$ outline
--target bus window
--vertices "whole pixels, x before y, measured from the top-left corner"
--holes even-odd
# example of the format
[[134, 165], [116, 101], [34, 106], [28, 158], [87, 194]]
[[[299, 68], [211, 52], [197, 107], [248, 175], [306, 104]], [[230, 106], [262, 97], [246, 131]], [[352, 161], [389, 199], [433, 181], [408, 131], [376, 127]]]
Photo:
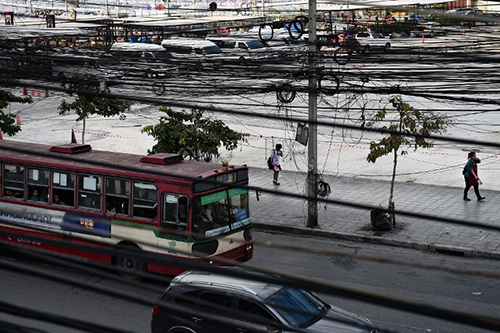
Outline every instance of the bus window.
[[32, 168], [28, 168], [28, 200], [37, 201], [48, 202], [49, 190], [49, 172], [48, 170]]
[[152, 220], [157, 217], [158, 197], [158, 191], [155, 185], [153, 183], [133, 182], [133, 216]]
[[226, 190], [201, 197], [195, 198], [194, 205], [194, 213], [193, 232], [198, 239], [202, 235], [209, 236], [213, 236], [224, 232], [230, 223], [230, 217], [228, 207], [228, 199]]
[[188, 200], [187, 196], [174, 194], [164, 194], [163, 206], [162, 210], [161, 229], [162, 231], [175, 230], [187, 231], [188, 221]]
[[59, 200], [68, 206], [74, 207], [75, 175], [74, 173], [63, 172], [57, 171], [53, 171], [52, 176], [52, 198], [53, 204], [58, 204], [54, 200], [55, 195], [59, 196]]
[[119, 214], [124, 215], [129, 215], [129, 208], [130, 186], [130, 181], [128, 180], [113, 178], [106, 178], [105, 195], [105, 202], [106, 212]]
[[3, 174], [4, 174], [3, 181], [4, 196], [6, 196], [20, 199], [24, 197], [24, 172], [25, 168], [22, 166], [12, 165], [6, 164], [4, 165]]
[[249, 209], [248, 190], [240, 188], [229, 189], [230, 204], [232, 221], [233, 222], [239, 222], [244, 221], [249, 218]]
[[87, 209], [100, 210], [101, 208], [102, 179], [102, 177], [98, 176], [88, 175], [84, 175], [80, 174], [78, 180], [78, 207]]

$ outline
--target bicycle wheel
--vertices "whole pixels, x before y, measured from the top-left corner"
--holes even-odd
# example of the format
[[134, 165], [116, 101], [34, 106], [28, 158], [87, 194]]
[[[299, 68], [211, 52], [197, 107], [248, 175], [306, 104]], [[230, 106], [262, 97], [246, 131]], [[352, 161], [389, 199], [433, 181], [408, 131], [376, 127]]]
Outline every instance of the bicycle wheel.
[[342, 65], [346, 65], [350, 60], [352, 53], [352, 51], [344, 47], [341, 47], [337, 49], [334, 54], [334, 59], [337, 64]]
[[326, 95], [333, 95], [338, 93], [340, 85], [340, 80], [338, 76], [332, 73], [324, 73], [326, 74], [321, 74], [318, 79], [318, 87], [320, 92]]
[[292, 85], [285, 83], [278, 87], [277, 92], [277, 98], [281, 103], [285, 103], [286, 104], [290, 103], [295, 99], [296, 95], [296, 91], [294, 90], [293, 89]]
[[152, 87], [152, 89], [155, 95], [160, 96], [164, 94], [165, 92], [165, 87], [163, 83], [159, 82], [155, 82]]

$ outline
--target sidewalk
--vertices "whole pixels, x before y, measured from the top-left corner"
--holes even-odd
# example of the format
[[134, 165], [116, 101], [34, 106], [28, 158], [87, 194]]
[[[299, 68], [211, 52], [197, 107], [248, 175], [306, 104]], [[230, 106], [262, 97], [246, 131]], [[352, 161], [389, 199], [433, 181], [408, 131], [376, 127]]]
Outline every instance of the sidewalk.
[[[250, 194], [252, 217], [256, 229], [275, 231], [389, 245], [463, 256], [500, 259], [500, 232], [483, 230], [435, 221], [396, 215], [396, 228], [387, 232], [377, 232], [371, 230], [370, 211], [329, 204], [319, 204], [318, 223], [320, 227], [313, 229], [306, 227], [307, 203], [303, 200], [266, 193], [262, 193], [258, 202], [255, 193]], [[470, 202], [462, 201], [463, 188], [396, 182], [394, 200], [396, 210], [401, 210], [461, 220], [480, 222], [485, 224], [500, 225], [500, 191], [481, 191], [481, 195], [486, 197], [485, 201], [477, 202], [472, 188], [469, 193]], [[324, 180], [332, 187], [329, 199], [369, 205], [374, 207], [380, 204], [387, 208], [390, 186], [390, 182], [385, 181], [324, 175]], [[304, 173], [285, 171], [280, 172], [280, 186], [273, 186], [272, 181], [272, 171], [262, 168], [249, 168], [250, 185], [285, 192], [305, 195], [306, 177]]]

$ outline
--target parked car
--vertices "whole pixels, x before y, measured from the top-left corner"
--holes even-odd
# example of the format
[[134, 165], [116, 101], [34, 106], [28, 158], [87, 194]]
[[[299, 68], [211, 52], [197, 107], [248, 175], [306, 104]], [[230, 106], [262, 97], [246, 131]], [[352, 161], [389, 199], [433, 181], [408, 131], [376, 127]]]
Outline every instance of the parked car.
[[433, 37], [439, 35], [443, 35], [443, 36], [448, 34], [448, 29], [442, 26], [437, 22], [430, 22], [426, 24], [418, 26], [412, 30], [411, 31], [411, 35], [415, 37], [423, 37], [421, 36], [429, 37]]
[[273, 58], [272, 50], [262, 43], [258, 37], [248, 36], [240, 36], [218, 35], [208, 35], [206, 39], [216, 44], [225, 52], [237, 56], [240, 60], [251, 59], [262, 59]]
[[171, 65], [172, 54], [164, 49], [162, 46], [154, 44], [122, 42], [123, 43], [116, 43], [111, 46], [110, 51], [116, 61], [118, 67], [131, 76], [145, 76], [150, 78], [161, 77], [165, 77], [173, 75], [177, 72], [177, 66]]
[[[262, 332], [277, 332], [284, 333], [300, 329], [310, 332], [337, 333], [377, 332], [371, 322], [367, 319], [324, 302], [315, 295], [305, 290], [252, 280], [252, 275], [263, 275], [243, 268], [227, 267], [222, 270], [237, 270], [248, 273], [248, 279], [201, 271], [188, 271], [174, 278], [160, 300], [168, 303], [171, 307], [154, 306], [151, 324], [152, 333], [191, 333]], [[182, 308], [189, 308], [189, 312], [182, 312]]]
[[371, 32], [360, 32], [356, 34], [356, 38], [359, 42], [359, 48], [361, 52], [368, 53], [377, 50], [385, 52], [389, 52], [391, 48], [391, 44], [390, 40], [379, 33]]

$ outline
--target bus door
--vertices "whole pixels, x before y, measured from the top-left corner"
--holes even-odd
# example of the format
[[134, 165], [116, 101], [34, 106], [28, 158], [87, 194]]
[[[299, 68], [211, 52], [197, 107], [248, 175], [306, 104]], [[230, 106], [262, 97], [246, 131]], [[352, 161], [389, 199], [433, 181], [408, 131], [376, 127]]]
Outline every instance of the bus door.
[[[168, 253], [177, 254], [176, 249], [185, 252], [190, 252], [190, 249], [186, 240], [188, 237], [188, 226], [190, 206], [189, 203], [189, 197], [184, 194], [180, 194], [164, 192], [161, 199], [162, 201], [161, 209], [160, 232], [162, 236], [159, 241], [160, 252], [164, 252], [163, 246], [168, 248]], [[179, 255], [183, 256], [180, 252]]]

